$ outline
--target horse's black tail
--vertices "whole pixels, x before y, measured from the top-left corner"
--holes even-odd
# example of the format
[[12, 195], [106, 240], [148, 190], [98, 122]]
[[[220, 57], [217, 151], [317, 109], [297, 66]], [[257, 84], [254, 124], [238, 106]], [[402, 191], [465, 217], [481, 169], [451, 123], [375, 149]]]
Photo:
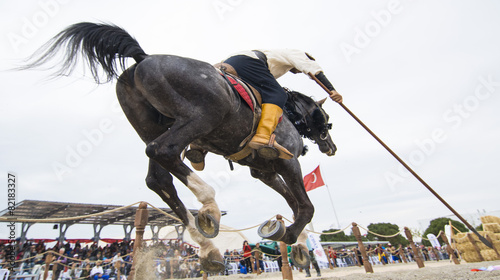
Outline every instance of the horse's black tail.
[[[61, 62], [56, 65], [59, 69], [55, 75], [69, 75], [74, 69], [77, 63], [80, 50], [84, 60], [90, 68], [93, 77], [97, 83], [101, 83], [100, 72], [99, 65], [104, 70], [105, 82], [109, 82], [119, 75], [118, 71], [122, 71], [126, 68], [125, 63], [125, 58], [132, 57], [138, 63], [148, 56], [143, 50], [135, 39], [123, 29], [114, 25], [83, 22], [72, 25], [59, 33], [43, 46], [34, 54], [35, 60], [24, 68], [32, 68], [40, 66], [55, 57], [59, 49], [62, 48], [66, 51], [64, 57]], [[116, 64], [118, 59], [120, 67]]]

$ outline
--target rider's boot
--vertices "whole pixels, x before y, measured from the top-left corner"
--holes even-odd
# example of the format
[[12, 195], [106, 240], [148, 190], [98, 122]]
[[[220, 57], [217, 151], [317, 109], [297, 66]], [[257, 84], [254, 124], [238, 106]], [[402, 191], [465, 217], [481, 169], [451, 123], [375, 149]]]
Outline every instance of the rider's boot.
[[278, 144], [275, 140], [275, 136], [273, 133], [275, 130], [283, 111], [279, 106], [269, 103], [264, 103], [262, 106], [262, 112], [260, 120], [254, 136], [248, 144], [250, 148], [257, 150], [261, 157], [269, 159], [277, 159], [275, 158], [289, 159], [293, 158], [293, 154], [291, 153], [285, 148]]
[[207, 153], [207, 151], [202, 149], [202, 148], [194, 144], [190, 144], [190, 148], [185, 154], [186, 158], [190, 161], [193, 168], [198, 171], [203, 171], [205, 166], [205, 162], [204, 160]]

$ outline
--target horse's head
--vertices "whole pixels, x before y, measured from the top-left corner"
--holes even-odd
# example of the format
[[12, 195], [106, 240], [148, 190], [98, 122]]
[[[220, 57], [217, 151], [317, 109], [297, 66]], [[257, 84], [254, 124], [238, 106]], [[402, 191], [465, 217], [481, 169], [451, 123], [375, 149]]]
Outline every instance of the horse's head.
[[308, 138], [319, 146], [320, 151], [330, 156], [334, 155], [337, 149], [331, 138], [329, 131], [333, 125], [327, 121], [329, 121], [329, 116], [322, 107], [323, 103], [325, 102], [326, 98], [318, 102], [314, 101], [313, 99], [302, 94], [285, 88], [288, 94], [288, 99], [284, 109], [284, 111], [288, 118], [294, 125], [302, 137]]

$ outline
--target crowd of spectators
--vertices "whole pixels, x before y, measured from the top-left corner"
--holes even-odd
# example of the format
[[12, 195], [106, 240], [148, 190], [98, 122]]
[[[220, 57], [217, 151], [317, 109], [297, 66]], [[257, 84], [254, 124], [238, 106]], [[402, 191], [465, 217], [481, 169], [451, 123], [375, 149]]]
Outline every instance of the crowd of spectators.
[[[111, 243], [101, 247], [94, 243], [90, 244], [72, 243], [56, 244], [50, 248], [43, 241], [35, 242], [28, 241], [21, 245], [15, 243], [5, 244], [0, 244], [0, 268], [7, 268], [14, 274], [31, 274], [34, 269], [44, 267], [50, 255], [49, 251], [54, 252], [49, 268], [57, 279], [73, 279], [78, 278], [91, 279], [115, 277], [119, 274], [124, 276], [129, 275], [132, 265], [132, 254], [134, 241], [124, 241]], [[198, 277], [202, 276], [197, 253], [195, 247], [177, 240], [171, 240], [164, 242], [155, 242], [148, 246], [144, 243], [144, 250], [153, 252], [154, 265], [158, 279], [174, 279]]]
[[[35, 243], [28, 241], [22, 245], [10, 244], [0, 244], [0, 268], [8, 268], [16, 273], [29, 273], [35, 268], [45, 266], [50, 251], [55, 252], [49, 268], [56, 275], [56, 279], [84, 279], [92, 279], [114, 277], [115, 279], [118, 274], [126, 276], [130, 273], [132, 262], [133, 241], [125, 241], [110, 243], [103, 247], [99, 246], [95, 243], [83, 245], [79, 242], [61, 244], [57, 243], [50, 248], [42, 241]], [[152, 265], [157, 279], [177, 279], [201, 277], [203, 272], [198, 257], [196, 248], [186, 243], [176, 240], [155, 242], [144, 248], [152, 253], [153, 261]], [[258, 243], [252, 247], [245, 241], [241, 249], [227, 250], [223, 253], [226, 266], [225, 275], [229, 274], [235, 263], [239, 270], [235, 273], [251, 273], [258, 268], [264, 273], [264, 260], [268, 262], [279, 262], [279, 270], [281, 270], [281, 253], [277, 245], [272, 253], [263, 253]], [[389, 264], [415, 260], [414, 254], [410, 247], [377, 244], [376, 246], [367, 245], [366, 250], [370, 263], [384, 265]], [[332, 267], [353, 266], [363, 266], [363, 261], [361, 252], [357, 247], [349, 248], [334, 249], [329, 246], [325, 250]], [[425, 247], [421, 245], [419, 251], [423, 261], [450, 259], [447, 253], [443, 248], [439, 250]], [[293, 268], [293, 262], [289, 259], [290, 264]], [[10, 260], [7, 255], [13, 256]]]
[[[394, 263], [400, 263], [405, 260], [411, 262], [415, 261], [415, 257], [411, 247], [404, 247], [400, 245], [396, 247], [389, 244], [385, 246], [378, 244], [375, 246], [369, 245], [365, 248], [369, 259], [372, 264], [380, 264], [384, 265]], [[327, 253], [330, 260], [330, 264], [335, 267], [344, 266], [363, 266], [363, 260], [361, 252], [358, 247], [348, 249], [344, 248], [335, 250], [328, 245]], [[419, 253], [423, 261], [450, 259], [450, 257], [444, 247], [439, 249], [434, 249], [431, 247], [426, 247], [422, 245], [416, 245], [419, 249]]]

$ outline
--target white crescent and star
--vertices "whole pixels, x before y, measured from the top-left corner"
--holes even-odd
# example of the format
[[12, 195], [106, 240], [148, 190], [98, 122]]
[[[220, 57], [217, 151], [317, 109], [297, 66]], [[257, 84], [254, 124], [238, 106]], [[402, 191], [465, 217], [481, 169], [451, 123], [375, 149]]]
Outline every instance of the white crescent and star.
[[314, 176], [314, 180], [310, 183], [316, 183], [317, 179], [317, 177], [315, 173], [312, 173], [312, 175]]

